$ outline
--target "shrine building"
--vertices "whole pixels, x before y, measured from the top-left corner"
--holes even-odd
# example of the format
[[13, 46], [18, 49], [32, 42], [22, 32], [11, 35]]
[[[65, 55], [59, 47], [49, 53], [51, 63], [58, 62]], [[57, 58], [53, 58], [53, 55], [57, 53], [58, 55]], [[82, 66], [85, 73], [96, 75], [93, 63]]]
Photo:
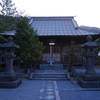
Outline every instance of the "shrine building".
[[86, 42], [86, 38], [89, 34], [90, 35], [93, 37], [93, 41], [94, 40], [100, 37], [100, 33], [96, 32], [98, 33], [94, 32], [88, 31], [79, 27], [73, 16], [69, 16], [67, 17], [31, 17], [30, 22], [34, 28], [36, 30], [37, 30], [38, 35], [41, 42], [43, 42], [44, 47], [45, 45], [45, 49], [44, 49], [41, 57], [41, 61], [45, 61], [49, 58], [54, 58], [54, 61], [57, 62], [63, 62], [65, 61], [64, 56], [65, 52], [65, 48], [70, 45], [71, 41], [74, 41], [76, 46], [79, 47], [79, 45], [84, 43]]

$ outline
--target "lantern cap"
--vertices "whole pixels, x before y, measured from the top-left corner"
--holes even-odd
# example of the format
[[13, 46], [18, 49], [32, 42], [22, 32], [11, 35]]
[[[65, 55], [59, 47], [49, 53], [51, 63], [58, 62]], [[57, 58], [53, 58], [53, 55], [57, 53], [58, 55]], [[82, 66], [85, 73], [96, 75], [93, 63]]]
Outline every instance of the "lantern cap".
[[89, 41], [87, 42], [92, 41], [92, 36], [88, 35], [90, 36], [87, 36], [87, 41]]
[[90, 36], [87, 36], [87, 42], [81, 45], [80, 46], [80, 47], [85, 48], [91, 47], [95, 48], [99, 46], [96, 42], [92, 42], [92, 36], [88, 35]]
[[13, 41], [13, 37], [9, 36], [11, 37], [8, 37], [8, 42], [12, 42]]

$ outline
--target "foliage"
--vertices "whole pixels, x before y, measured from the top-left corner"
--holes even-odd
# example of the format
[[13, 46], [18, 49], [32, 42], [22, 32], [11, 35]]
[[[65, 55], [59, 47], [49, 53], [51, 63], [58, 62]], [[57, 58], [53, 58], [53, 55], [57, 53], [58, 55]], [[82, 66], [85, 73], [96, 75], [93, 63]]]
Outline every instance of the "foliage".
[[[100, 45], [100, 39], [100, 38], [99, 38], [94, 41]], [[97, 54], [100, 50], [100, 46], [97, 48], [96, 49]]]
[[1, 35], [0, 36], [0, 40], [7, 42], [9, 41], [4, 37]]
[[99, 38], [95, 40], [95, 42], [100, 43], [100, 36]]
[[2, 0], [2, 2], [0, 2], [1, 9], [0, 13], [1, 11], [0, 20], [0, 32], [9, 31], [17, 29], [16, 28], [16, 17], [15, 16], [17, 12], [16, 9], [17, 8], [13, 6], [15, 5], [14, 3], [13, 5], [11, 0]]
[[6, 20], [6, 16], [0, 15], [0, 33], [2, 33], [6, 31], [16, 30], [14, 29], [16, 29], [17, 19], [16, 17], [11, 16], [7, 16], [7, 23]]
[[29, 61], [30, 65], [33, 61], [36, 61], [40, 59], [43, 47], [43, 45], [39, 40], [38, 36], [37, 35], [37, 31], [35, 30], [34, 29], [31, 25], [31, 23], [30, 25], [27, 17], [23, 17], [21, 21], [17, 24], [17, 28], [15, 36], [15, 43], [19, 45], [20, 47], [19, 51], [17, 51], [17, 54], [21, 56], [22, 59], [24, 59], [24, 62], [28, 63]]
[[[96, 57], [95, 62], [97, 65], [100, 65], [100, 55]], [[95, 49], [95, 52], [98, 54], [100, 54], [100, 46], [99, 47]], [[99, 38], [94, 41], [100, 45], [100, 39], [100, 38]]]
[[2, 15], [7, 16], [15, 16], [16, 12], [17, 14], [16, 7], [14, 7], [15, 5], [15, 3], [12, 3], [12, 0], [2, 0], [2, 2], [0, 2], [0, 5], [2, 9], [1, 12]]
[[71, 42], [71, 45], [67, 48], [66, 52], [67, 50], [66, 56], [65, 54], [66, 59], [70, 59], [70, 62], [73, 63], [78, 61], [79, 59], [79, 55], [78, 50], [75, 45], [74, 42]]
[[70, 45], [68, 45], [70, 46], [66, 48], [66, 51], [65, 58], [69, 63], [68, 68], [68, 72], [71, 72], [74, 67], [74, 63], [77, 62], [78, 62], [81, 57], [80, 53], [81, 54], [80, 52], [79, 54], [79, 48], [76, 48], [76, 47], [73, 41], [72, 41]]

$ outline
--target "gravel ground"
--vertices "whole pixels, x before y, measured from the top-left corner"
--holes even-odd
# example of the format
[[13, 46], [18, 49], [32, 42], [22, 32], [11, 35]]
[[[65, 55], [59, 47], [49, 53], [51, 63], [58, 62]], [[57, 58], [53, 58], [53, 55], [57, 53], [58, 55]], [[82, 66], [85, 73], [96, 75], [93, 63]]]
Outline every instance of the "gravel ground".
[[17, 88], [13, 89], [0, 89], [0, 100], [100, 100], [100, 88], [90, 89], [86, 89], [82, 88], [77, 84], [70, 81], [61, 81], [45, 80], [33, 80], [21, 79], [23, 80], [21, 85]]

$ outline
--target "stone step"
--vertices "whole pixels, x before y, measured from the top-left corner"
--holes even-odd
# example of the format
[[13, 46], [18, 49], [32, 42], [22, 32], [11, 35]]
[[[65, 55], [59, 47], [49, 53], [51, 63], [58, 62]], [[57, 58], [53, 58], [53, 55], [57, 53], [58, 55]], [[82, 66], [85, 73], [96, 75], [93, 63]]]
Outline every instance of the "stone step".
[[33, 78], [36, 77], [44, 77], [42, 78], [46, 77], [51, 78], [57, 78], [55, 77], [60, 78], [62, 78], [60, 77], [65, 78], [68, 76], [65, 74], [54, 74], [50, 73], [52, 74], [49, 73], [47, 74], [33, 74]]
[[62, 79], [63, 80], [67, 79], [67, 75], [68, 76], [66, 71], [66, 74], [63, 70], [63, 72], [59, 72], [57, 69], [56, 71], [53, 69], [48, 69], [44, 71], [37, 71], [37, 73], [31, 73], [29, 79], [47, 79], [60, 80]]
[[40, 69], [44, 70], [42, 69], [49, 69], [47, 70], [52, 69], [58, 70], [56, 69], [60, 70], [63, 69], [63, 65], [61, 64], [52, 64], [52, 66], [49, 65], [51, 64], [40, 64]]
[[49, 74], [51, 73], [45, 74], [39, 74], [41, 73], [37, 74], [31, 73], [30, 77], [28, 78], [31, 79], [51, 79], [56, 80], [54, 79], [58, 80], [62, 80], [60, 79], [64, 80], [67, 79], [67, 74], [63, 74], [59, 73], [60, 74], [56, 73], [58, 74]]
[[30, 80], [69, 80], [66, 78], [33, 78]]

